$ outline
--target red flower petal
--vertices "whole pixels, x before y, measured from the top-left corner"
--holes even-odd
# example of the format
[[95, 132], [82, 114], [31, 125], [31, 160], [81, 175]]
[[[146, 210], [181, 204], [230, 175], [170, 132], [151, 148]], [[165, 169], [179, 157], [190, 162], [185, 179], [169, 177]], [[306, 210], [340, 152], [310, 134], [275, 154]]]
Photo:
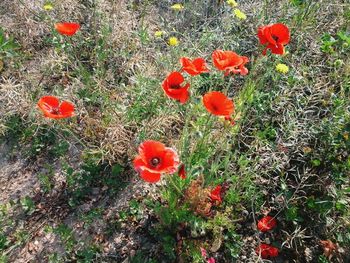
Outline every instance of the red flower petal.
[[262, 257], [264, 259], [277, 257], [279, 253], [279, 250], [277, 248], [267, 244], [262, 244], [256, 249], [256, 253]]
[[146, 166], [147, 165], [143, 160], [141, 156], [140, 155], [136, 157], [133, 162], [134, 167], [137, 172], [141, 172], [142, 171], [142, 167]]
[[74, 115], [74, 106], [72, 103], [64, 101], [60, 104], [59, 99], [53, 96], [43, 96], [38, 102], [37, 104], [38, 106], [44, 114], [44, 116], [49, 118], [56, 119], [68, 118]]
[[186, 179], [187, 176], [186, 175], [185, 165], [183, 164], [182, 164], [179, 169], [178, 174], [181, 179]]
[[206, 66], [205, 60], [202, 58], [197, 58], [192, 61], [188, 58], [186, 57], [184, 57], [180, 59], [180, 62], [182, 66], [182, 69], [192, 76], [198, 75], [209, 71]]
[[243, 56], [240, 56], [234, 52], [231, 51], [227, 51], [217, 50], [213, 52], [212, 56], [215, 67], [219, 70], [225, 71], [225, 76], [229, 75], [231, 73], [244, 75], [248, 74], [248, 69], [243, 66], [250, 61], [249, 60], [248, 58]]
[[180, 85], [184, 82], [184, 78], [180, 72], [173, 72], [168, 75], [168, 77], [162, 82], [162, 87], [164, 91], [168, 97], [179, 101], [179, 102], [183, 104], [184, 103], [188, 100], [189, 96], [189, 94], [188, 90], [190, 86], [190, 84], [186, 84], [183, 86]]
[[151, 140], [146, 140], [148, 141], [144, 141], [139, 147], [138, 152], [139, 150], [139, 155], [142, 159], [145, 164], [148, 165], [148, 164], [152, 158], [157, 158], [161, 156], [165, 150], [166, 148], [164, 144], [160, 142]]
[[167, 80], [170, 85], [177, 86], [181, 85], [184, 81], [184, 78], [180, 72], [175, 72], [177, 71], [173, 72], [172, 72], [168, 75]]
[[154, 182], [159, 181], [161, 173], [165, 173], [170, 174], [175, 172], [177, 170], [179, 163], [179, 159], [177, 153], [173, 149], [165, 147], [165, 145], [159, 142], [150, 140], [142, 143], [139, 147], [139, 155], [135, 158], [133, 162], [135, 170], [139, 172], [142, 178], [148, 182]]
[[270, 49], [273, 54], [283, 55], [284, 53], [284, 45], [288, 44], [290, 40], [290, 33], [288, 28], [286, 25], [279, 23], [275, 24], [261, 27], [258, 28], [258, 36], [260, 43], [266, 46], [266, 47], [263, 51], [263, 55], [267, 55], [266, 54], [267, 49]]
[[259, 27], [258, 30], [258, 36], [259, 40], [262, 45], [268, 44], [268, 41], [266, 37], [265, 36], [264, 30], [266, 29], [266, 26], [261, 26], [263, 27]]
[[153, 173], [146, 170], [145, 170], [140, 173], [141, 178], [147, 182], [151, 183], [155, 183], [159, 181], [161, 176], [161, 174], [159, 173]]
[[282, 55], [285, 53], [285, 49], [283, 45], [281, 44], [274, 45], [270, 44], [268, 44], [266, 48], [271, 50], [272, 55], [273, 54]]
[[215, 66], [218, 70], [222, 70], [224, 71], [228, 69], [226, 68], [233, 67], [238, 67], [243, 61], [241, 57], [234, 52], [230, 51], [215, 50], [212, 55], [213, 62]]
[[211, 113], [218, 116], [230, 116], [234, 111], [234, 104], [232, 100], [231, 100], [222, 93], [217, 91], [213, 91], [208, 93], [203, 96], [203, 103], [207, 110]]
[[62, 115], [62, 116], [69, 117], [73, 116], [74, 111], [75, 109], [73, 104], [69, 102], [65, 101], [63, 101], [59, 107], [59, 110]]
[[289, 43], [290, 39], [290, 34], [289, 30], [287, 26], [281, 23], [276, 23], [278, 24], [273, 24], [270, 28], [271, 35], [277, 37], [278, 39], [276, 42], [279, 44], [285, 45]]
[[277, 222], [275, 218], [270, 216], [266, 216], [259, 220], [257, 226], [260, 231], [264, 232], [272, 230], [277, 224]]
[[221, 192], [221, 185], [216, 186], [213, 190], [212, 190], [210, 194], [210, 198], [213, 202], [217, 201], [218, 204], [222, 203]]
[[55, 28], [57, 32], [63, 35], [70, 36], [74, 35], [80, 28], [80, 25], [77, 23], [65, 22], [61, 22], [63, 23], [57, 23], [55, 24]]

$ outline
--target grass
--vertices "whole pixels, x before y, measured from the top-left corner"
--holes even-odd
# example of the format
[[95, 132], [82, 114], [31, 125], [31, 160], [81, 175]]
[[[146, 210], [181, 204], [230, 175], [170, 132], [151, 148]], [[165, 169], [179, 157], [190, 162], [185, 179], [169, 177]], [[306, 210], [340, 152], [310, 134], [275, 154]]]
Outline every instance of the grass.
[[[183, 11], [172, 10], [168, 1], [81, 1], [53, 2], [54, 9], [50, 12], [43, 10], [41, 5], [22, 0], [19, 4], [6, 1], [0, 4], [0, 18], [7, 22], [0, 29], [0, 103], [0, 130], [5, 151], [0, 160], [24, 159], [25, 167], [32, 167], [29, 175], [37, 182], [28, 193], [17, 198], [9, 189], [0, 196], [0, 262], [31, 261], [36, 255], [42, 262], [121, 262], [127, 259], [131, 262], [205, 262], [200, 247], [218, 262], [249, 262], [262, 260], [255, 252], [256, 247], [267, 239], [281, 251], [277, 260], [292, 262], [348, 262], [350, 252], [349, 206], [350, 132], [349, 94], [350, 6], [346, 1], [313, 1], [285, 0], [272, 4], [267, 1], [238, 1], [238, 8], [247, 14], [247, 20], [239, 20], [225, 1], [202, 4], [183, 1]], [[157, 140], [176, 149], [186, 167], [187, 177], [184, 181], [179, 176], [165, 176], [160, 184], [149, 185], [138, 178], [131, 164], [139, 144], [148, 139]], [[191, 84], [191, 96], [188, 103], [181, 105], [165, 96], [160, 85], [169, 72], [180, 69], [178, 61], [182, 56], [206, 58], [213, 72], [187, 79]], [[286, 23], [291, 31], [291, 41], [284, 56], [263, 55], [256, 36], [258, 26], [276, 22]], [[225, 77], [211, 65], [211, 54], [215, 49], [232, 50], [249, 58], [249, 75]], [[213, 90], [225, 92], [235, 103], [235, 126], [230, 125], [209, 114], [201, 103], [202, 95]], [[44, 118], [35, 105], [42, 95], [54, 95], [72, 102], [76, 105], [76, 117], [55, 121]], [[57, 21], [77, 21], [83, 26], [76, 35], [70, 38], [59, 35], [52, 26]], [[257, 220], [268, 213], [278, 219], [278, 228], [265, 235], [256, 229]], [[217, 206], [211, 205], [206, 195], [218, 184], [225, 188], [223, 203]], [[330, 240], [338, 247], [328, 255], [321, 240]], [[278, 63], [288, 64], [289, 72], [283, 75], [275, 70]], [[180, 45], [168, 46], [169, 37], [177, 37]], [[18, 189], [27, 187], [21, 182], [22, 174], [18, 181]], [[0, 182], [5, 182], [6, 172], [0, 174]], [[19, 20], [17, 29], [10, 12]], [[153, 35], [158, 30], [164, 31], [160, 38]], [[31, 253], [24, 252], [27, 245], [33, 248]], [[208, 205], [211, 213], [206, 215]]]

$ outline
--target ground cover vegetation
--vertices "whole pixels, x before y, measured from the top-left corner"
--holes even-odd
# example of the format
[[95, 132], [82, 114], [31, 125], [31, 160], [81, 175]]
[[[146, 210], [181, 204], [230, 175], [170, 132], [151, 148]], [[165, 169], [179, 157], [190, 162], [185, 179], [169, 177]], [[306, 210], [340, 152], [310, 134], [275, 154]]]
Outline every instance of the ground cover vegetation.
[[58, 1], [2, 0], [0, 6], [0, 262], [325, 262], [350, 262], [350, 154], [350, 62], [350, 4], [349, 0], [213, 1], [98, 0]]

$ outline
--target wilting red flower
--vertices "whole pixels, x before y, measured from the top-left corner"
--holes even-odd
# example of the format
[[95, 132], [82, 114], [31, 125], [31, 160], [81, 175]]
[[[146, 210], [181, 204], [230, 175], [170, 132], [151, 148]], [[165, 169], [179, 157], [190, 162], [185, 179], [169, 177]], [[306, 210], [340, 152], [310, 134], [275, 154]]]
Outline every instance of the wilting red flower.
[[248, 70], [245, 66], [245, 64], [249, 62], [249, 61], [248, 57], [242, 56], [239, 55], [232, 51], [229, 51], [215, 50], [212, 55], [213, 62], [216, 68], [219, 70], [225, 71], [225, 76], [226, 76], [231, 73], [237, 74], [246, 75], [248, 74]]
[[257, 225], [258, 229], [262, 232], [266, 232], [269, 231], [275, 227], [276, 227], [277, 223], [276, 219], [274, 217], [268, 216], [266, 216], [259, 220]]
[[276, 257], [278, 256], [279, 252], [278, 248], [272, 246], [267, 244], [262, 244], [256, 249], [256, 253], [262, 257], [264, 259]]
[[182, 163], [179, 169], [178, 174], [181, 179], [186, 179], [186, 174], [185, 165], [183, 164]]
[[202, 257], [205, 258], [207, 257], [207, 252], [204, 248], [200, 247]]
[[61, 22], [63, 23], [56, 23], [55, 26], [56, 31], [62, 35], [71, 36], [75, 34], [80, 28], [80, 25], [77, 23], [65, 22]]
[[205, 60], [202, 58], [197, 58], [191, 61], [190, 59], [186, 57], [182, 57], [180, 60], [181, 66], [182, 64], [182, 69], [189, 74], [193, 76], [203, 73], [209, 72], [209, 69], [207, 68]]
[[335, 251], [336, 252], [338, 250], [338, 246], [330, 240], [320, 240], [320, 244], [321, 244], [323, 248], [324, 256], [328, 258], [329, 259], [331, 259]]
[[74, 106], [71, 102], [64, 101], [60, 103], [59, 99], [53, 96], [43, 96], [38, 102], [37, 104], [38, 106], [44, 114], [44, 116], [50, 118], [55, 119], [59, 119], [66, 118], [74, 116]]
[[213, 91], [213, 92], [206, 93], [203, 97], [203, 103], [207, 110], [211, 113], [218, 116], [230, 116], [234, 111], [234, 105], [233, 101], [228, 98], [227, 96], [222, 93], [217, 91]]
[[290, 40], [290, 33], [288, 28], [286, 25], [279, 23], [271, 25], [265, 26], [263, 26], [258, 28], [258, 37], [262, 45], [266, 45], [262, 55], [266, 55], [267, 49], [270, 49], [273, 54], [277, 54], [282, 55], [285, 53], [284, 45], [288, 44]]
[[218, 204], [222, 203], [221, 192], [221, 185], [216, 186], [212, 191], [211, 190], [210, 197], [211, 201], [214, 202]]
[[235, 119], [231, 117], [227, 116], [225, 116], [224, 120], [228, 122], [230, 125], [234, 126], [236, 123]]
[[207, 263], [213, 263], [217, 262], [214, 260], [216, 259], [212, 257], [210, 258], [206, 258], [208, 257], [207, 252], [204, 248], [201, 247], [200, 250], [201, 250], [201, 254], [204, 260], [206, 260]]
[[134, 160], [133, 163], [136, 171], [138, 171], [143, 179], [148, 182], [153, 183], [160, 181], [161, 174], [170, 174], [175, 173], [177, 169], [179, 164], [179, 159], [177, 153], [172, 149], [167, 147], [163, 144], [157, 141], [148, 140], [144, 142], [140, 145], [138, 150], [139, 154]]
[[183, 104], [188, 100], [189, 96], [188, 88], [189, 89], [190, 88], [190, 84], [188, 83], [183, 86], [181, 86], [184, 81], [184, 78], [180, 72], [175, 71], [169, 74], [162, 84], [163, 89], [167, 96], [176, 100]]

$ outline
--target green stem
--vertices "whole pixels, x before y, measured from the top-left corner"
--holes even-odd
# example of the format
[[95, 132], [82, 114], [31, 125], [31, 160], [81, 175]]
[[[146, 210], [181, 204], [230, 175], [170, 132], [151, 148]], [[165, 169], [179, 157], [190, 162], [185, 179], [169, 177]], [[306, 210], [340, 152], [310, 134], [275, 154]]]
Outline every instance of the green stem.
[[[198, 151], [196, 150], [201, 150], [201, 149], [209, 134], [211, 125], [210, 124], [211, 119], [211, 115], [209, 115], [205, 124], [204, 130], [203, 132], [203, 136], [200, 141], [196, 146], [195, 150]], [[193, 158], [194, 155], [192, 154], [190, 158], [190, 160], [189, 164], [192, 164]]]
[[178, 193], [179, 195], [183, 196], [183, 194], [179, 187], [177, 185], [173, 178], [174, 175], [169, 175], [169, 180], [172, 185]]
[[68, 128], [61, 125], [59, 125], [60, 130], [61, 130], [68, 133], [71, 136], [85, 148], [87, 148], [87, 145], [80, 139], [78, 137], [73, 131]]
[[265, 23], [267, 23], [268, 17], [268, 4], [269, 6], [268, 0], [265, 0], [264, 6], [265, 16], [264, 21], [265, 19]]

